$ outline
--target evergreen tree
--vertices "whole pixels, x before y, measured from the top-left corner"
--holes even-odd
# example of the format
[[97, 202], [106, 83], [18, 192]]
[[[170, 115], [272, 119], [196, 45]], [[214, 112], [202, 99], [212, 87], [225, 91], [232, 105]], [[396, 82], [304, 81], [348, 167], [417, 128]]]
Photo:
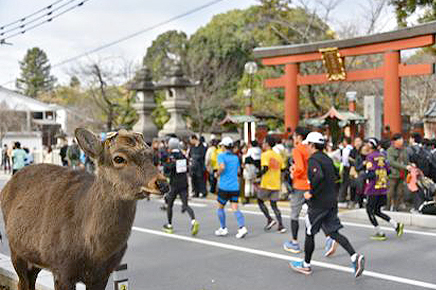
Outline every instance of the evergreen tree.
[[16, 81], [16, 86], [19, 91], [24, 94], [33, 98], [37, 98], [40, 93], [47, 92], [52, 90], [55, 82], [56, 82], [56, 78], [50, 74], [51, 66], [45, 52], [37, 47], [33, 47], [35, 48], [28, 49], [23, 61], [20, 61], [21, 76]]

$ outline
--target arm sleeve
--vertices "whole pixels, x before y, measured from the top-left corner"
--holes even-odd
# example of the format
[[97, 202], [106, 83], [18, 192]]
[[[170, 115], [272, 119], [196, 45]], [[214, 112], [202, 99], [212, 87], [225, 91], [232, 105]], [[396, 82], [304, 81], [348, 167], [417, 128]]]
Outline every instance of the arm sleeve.
[[309, 159], [308, 170], [308, 176], [311, 186], [311, 194], [314, 194], [313, 188], [316, 188], [320, 183], [324, 177], [324, 174], [320, 165], [317, 161], [313, 159]]
[[401, 163], [396, 161], [395, 157], [393, 155], [393, 150], [388, 149], [387, 152], [387, 158], [391, 166], [397, 169], [406, 170], [407, 168], [407, 166], [402, 164]]

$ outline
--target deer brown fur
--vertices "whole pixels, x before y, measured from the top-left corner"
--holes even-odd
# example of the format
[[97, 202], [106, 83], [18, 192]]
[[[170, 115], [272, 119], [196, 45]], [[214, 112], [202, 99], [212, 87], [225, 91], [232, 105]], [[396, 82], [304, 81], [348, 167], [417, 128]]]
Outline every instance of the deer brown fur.
[[86, 285], [87, 289], [96, 290], [104, 290], [110, 274], [119, 264], [127, 248], [127, 241], [130, 234], [135, 214], [137, 201], [152, 193], [158, 193], [156, 182], [162, 178], [152, 161], [152, 153], [143, 141], [142, 135], [122, 130], [102, 143], [91, 131], [78, 128], [75, 133], [79, 144], [83, 151], [96, 160], [97, 168], [96, 176], [83, 171], [47, 164], [32, 165], [23, 169], [14, 175], [1, 192], [1, 205], [11, 252], [11, 258], [19, 278], [18, 290], [34, 290], [37, 275], [42, 268], [50, 269], [54, 276], [56, 290], [66, 290], [75, 289], [75, 284], [80, 281]]

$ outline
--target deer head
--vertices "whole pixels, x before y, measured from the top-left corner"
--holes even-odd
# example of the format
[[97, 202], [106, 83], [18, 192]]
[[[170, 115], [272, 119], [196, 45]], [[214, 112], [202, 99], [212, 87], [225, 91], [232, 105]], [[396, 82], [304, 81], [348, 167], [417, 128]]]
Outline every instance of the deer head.
[[152, 155], [152, 151], [144, 141], [142, 134], [123, 130], [110, 134], [103, 143], [98, 137], [88, 130], [81, 128], [77, 128], [75, 133], [79, 146], [83, 149], [86, 154], [95, 160], [97, 167], [97, 175], [114, 186], [116, 190], [106, 193], [116, 195], [118, 195], [113, 197], [125, 200], [133, 200], [146, 198], [150, 194], [162, 194], [163, 188], [167, 187], [165, 177], [161, 175], [157, 168], [153, 164]]

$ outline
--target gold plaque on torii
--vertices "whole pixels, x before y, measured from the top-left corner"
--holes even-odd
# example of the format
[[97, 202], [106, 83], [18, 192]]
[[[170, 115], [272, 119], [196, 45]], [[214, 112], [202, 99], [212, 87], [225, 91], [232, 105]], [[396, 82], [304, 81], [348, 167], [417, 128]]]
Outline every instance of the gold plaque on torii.
[[323, 48], [318, 51], [322, 54], [322, 59], [323, 63], [327, 70], [328, 81], [337, 81], [346, 79], [346, 73], [345, 69], [344, 62], [337, 47], [331, 48]]

